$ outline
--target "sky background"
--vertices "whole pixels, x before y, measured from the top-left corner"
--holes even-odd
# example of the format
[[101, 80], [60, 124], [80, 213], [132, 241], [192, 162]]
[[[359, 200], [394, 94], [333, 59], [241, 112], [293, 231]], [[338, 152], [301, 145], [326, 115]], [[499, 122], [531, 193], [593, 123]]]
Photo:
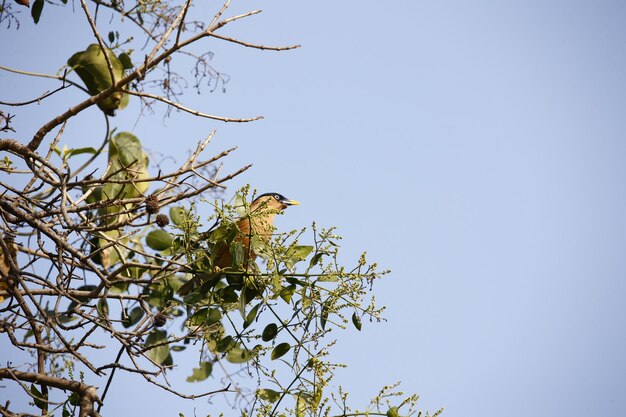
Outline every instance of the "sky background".
[[[277, 1], [234, 1], [230, 15], [260, 7], [264, 12], [225, 29], [224, 33], [264, 44], [302, 44], [302, 48], [291, 52], [262, 52], [209, 40], [201, 47], [214, 52], [213, 67], [231, 76], [225, 92], [189, 93], [183, 102], [208, 113], [235, 117], [266, 116], [262, 121], [245, 125], [216, 123], [180, 114], [164, 121], [161, 112], [137, 123], [134, 105], [111, 120], [113, 126], [136, 133], [157, 160], [160, 154], [179, 160], [215, 127], [214, 153], [235, 145], [239, 147], [224, 168], [233, 170], [252, 161], [254, 167], [227, 190], [227, 197], [246, 182], [262, 192], [277, 191], [303, 203], [276, 220], [281, 231], [311, 224], [339, 226], [346, 263], [367, 249], [369, 259], [393, 271], [377, 288], [378, 303], [388, 306], [385, 324], [364, 323], [362, 332], [351, 329], [341, 334], [334, 358], [350, 365], [332, 381], [349, 389], [354, 405], [362, 406], [382, 385], [401, 380], [403, 390], [421, 394], [421, 408], [433, 411], [445, 406], [445, 417], [488, 417], [626, 415], [626, 36], [626, 1], [533, 1], [319, 1], [311, 2]], [[56, 73], [70, 55], [93, 42], [77, 3], [64, 8], [47, 5], [37, 28], [24, 12], [19, 30], [2, 28], [3, 52], [0, 64], [38, 72]], [[113, 387], [104, 410], [117, 415], [140, 414], [146, 405], [133, 399], [149, 397], [167, 415], [216, 412], [203, 400], [185, 404], [159, 391], [146, 392], [136, 383], [129, 398], [128, 382]], [[41, 111], [28, 119], [14, 120], [18, 138], [29, 138], [62, 105], [68, 107], [83, 97], [64, 92], [41, 104]], [[69, 146], [92, 145], [104, 132], [101, 116], [95, 107], [65, 134]], [[31, 99], [52, 85], [38, 80], [16, 89], [15, 78], [0, 71], [2, 101]], [[2, 388], [0, 398], [12, 395]]]

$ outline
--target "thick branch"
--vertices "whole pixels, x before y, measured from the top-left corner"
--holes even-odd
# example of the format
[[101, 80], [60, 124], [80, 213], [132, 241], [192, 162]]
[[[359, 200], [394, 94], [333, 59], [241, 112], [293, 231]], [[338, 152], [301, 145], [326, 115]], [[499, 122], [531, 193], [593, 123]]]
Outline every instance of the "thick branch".
[[96, 392], [96, 387], [85, 384], [81, 382], [69, 380], [39, 373], [25, 372], [14, 369], [4, 368], [0, 368], [0, 379], [9, 379], [19, 381], [30, 382], [64, 390], [68, 390], [79, 394], [81, 398], [80, 405], [80, 417], [87, 417], [85, 416], [95, 417], [99, 416], [94, 409], [93, 404], [100, 401]]

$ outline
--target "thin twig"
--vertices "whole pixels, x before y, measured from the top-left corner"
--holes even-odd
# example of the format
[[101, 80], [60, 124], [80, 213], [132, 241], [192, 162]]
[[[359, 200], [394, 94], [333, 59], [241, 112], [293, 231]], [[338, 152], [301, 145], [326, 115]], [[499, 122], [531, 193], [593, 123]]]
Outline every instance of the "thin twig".
[[167, 99], [164, 97], [148, 93], [142, 92], [138, 92], [130, 90], [123, 90], [123, 92], [129, 94], [140, 97], [149, 98], [158, 101], [162, 102], [170, 106], [196, 116], [225, 122], [230, 122], [243, 123], [250, 122], [263, 119], [263, 116], [258, 116], [250, 118], [231, 118], [219, 116], [211, 115], [204, 113], [185, 107], [180, 104]]

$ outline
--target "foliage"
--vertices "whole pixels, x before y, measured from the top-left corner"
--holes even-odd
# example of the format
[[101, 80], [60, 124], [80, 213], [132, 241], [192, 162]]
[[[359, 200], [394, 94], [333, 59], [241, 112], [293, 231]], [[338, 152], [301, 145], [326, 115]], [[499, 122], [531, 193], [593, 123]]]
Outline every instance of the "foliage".
[[[68, 64], [79, 76], [86, 86], [88, 91], [91, 95], [95, 95], [111, 87], [115, 82], [123, 77], [125, 69], [132, 69], [132, 63], [130, 68], [124, 68], [122, 62], [123, 52], [118, 58], [110, 48], [104, 48], [104, 54], [99, 44], [92, 44], [84, 51], [75, 53], [68, 60]], [[129, 95], [118, 91], [106, 98], [102, 99], [96, 103], [101, 110], [108, 115], [114, 116], [116, 110], [120, 110], [125, 108], [129, 101]]]
[[[92, 44], [68, 57], [64, 75], [45, 75], [4, 67], [0, 69], [27, 77], [43, 77], [61, 85], [29, 102], [1, 103], [8, 108], [36, 111], [33, 105], [68, 87], [84, 91], [88, 96], [40, 127], [29, 141], [10, 125], [14, 116], [2, 109], [1, 170], [0, 222], [4, 235], [0, 241], [0, 332], [12, 347], [32, 353], [32, 361], [25, 366], [2, 364], [0, 379], [19, 385], [41, 415], [98, 416], [116, 371], [135, 373], [173, 395], [191, 399], [225, 393], [240, 403], [242, 415], [382, 415], [415, 414], [416, 395], [399, 400], [396, 385], [385, 387], [363, 411], [353, 411], [347, 404], [347, 394], [340, 388], [335, 393], [329, 381], [339, 366], [328, 358], [336, 340], [328, 334], [352, 326], [361, 331], [364, 320], [380, 321], [383, 309], [376, 306], [371, 286], [386, 273], [362, 256], [347, 268], [339, 261], [339, 237], [333, 228], [311, 227], [285, 233], [274, 233], [270, 240], [257, 235], [248, 236], [249, 248], [242, 243], [239, 221], [261, 215], [249, 207], [256, 193], [246, 186], [227, 202], [213, 199], [231, 179], [247, 171], [248, 165], [223, 175], [219, 165], [234, 149], [206, 156], [214, 132], [210, 133], [178, 168], [169, 172], [154, 169], [139, 138], [130, 132], [109, 130], [110, 116], [125, 109], [132, 98], [140, 100], [145, 109], [158, 102], [177, 110], [216, 121], [249, 122], [259, 117], [240, 119], [212, 115], [185, 107], [180, 101], [179, 77], [172, 69], [173, 57], [194, 58], [195, 88], [205, 79], [228, 81], [205, 63], [209, 52], [195, 56], [187, 49], [205, 36], [257, 49], [288, 50], [297, 46], [275, 47], [251, 43], [220, 34], [220, 28], [260, 12], [256, 10], [224, 18], [231, 2], [225, 2], [208, 24], [190, 19], [190, 1], [179, 4], [160, 0], [107, 2], [81, 0], [82, 16], [92, 28]], [[98, 147], [96, 137], [85, 137], [86, 148], [59, 148], [67, 124], [75, 123], [76, 116], [95, 104], [105, 114], [107, 133]], [[206, 392], [187, 394], [166, 381], [182, 354], [197, 354], [197, 366], [187, 372], [187, 381], [211, 387]], [[118, 30], [101, 37], [93, 12], [104, 9], [121, 18]], [[138, 28], [152, 49], [141, 61], [132, 62], [133, 35]], [[94, 354], [105, 339], [114, 341], [118, 354], [113, 362], [104, 362]], [[36, 0], [31, 9], [34, 23], [46, 18], [45, 2]], [[3, 4], [0, 21], [19, 22], [15, 14]], [[215, 258], [226, 247], [232, 263], [224, 267]], [[0, 406], [2, 416], [17, 415], [9, 403]], [[210, 207], [213, 214], [207, 218], [198, 214]], [[199, 283], [183, 292], [186, 282]], [[148, 91], [156, 85], [162, 90], [157, 94]], [[70, 80], [74, 71], [80, 80]]]

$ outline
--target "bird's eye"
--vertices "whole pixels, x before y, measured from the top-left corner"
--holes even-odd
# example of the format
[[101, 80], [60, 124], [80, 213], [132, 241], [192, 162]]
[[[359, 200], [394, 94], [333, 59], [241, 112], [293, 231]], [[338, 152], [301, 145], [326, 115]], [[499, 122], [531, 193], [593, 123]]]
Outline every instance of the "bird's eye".
[[280, 201], [280, 196], [277, 194], [275, 194], [274, 197], [276, 200]]

